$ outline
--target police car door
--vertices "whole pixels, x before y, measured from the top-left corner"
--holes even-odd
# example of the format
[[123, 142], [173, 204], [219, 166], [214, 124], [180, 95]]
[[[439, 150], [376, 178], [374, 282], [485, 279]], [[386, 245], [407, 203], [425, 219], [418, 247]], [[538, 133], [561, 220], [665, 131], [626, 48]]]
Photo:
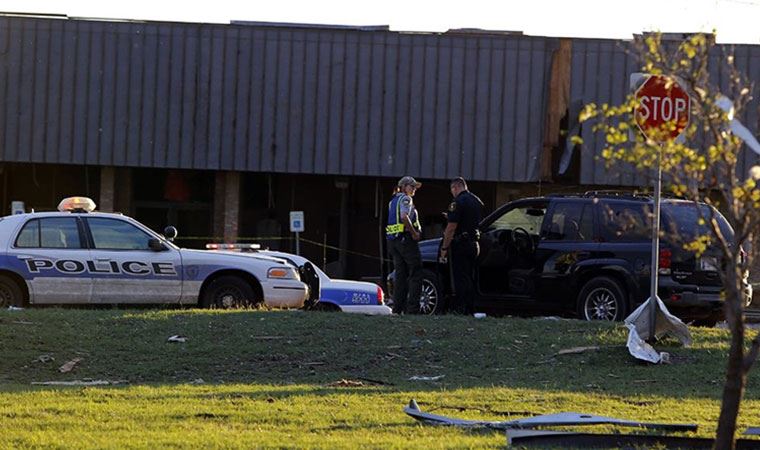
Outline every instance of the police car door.
[[159, 251], [150, 248], [149, 241], [155, 237], [127, 220], [114, 217], [85, 217], [85, 223], [90, 235], [91, 256], [97, 265], [99, 272], [95, 274], [93, 286], [93, 302], [100, 303], [178, 303], [181, 295], [182, 281], [181, 257], [177, 249], [165, 246]]
[[86, 303], [91, 300], [92, 280], [87, 269], [89, 253], [84, 242], [84, 232], [80, 219], [73, 214], [65, 217], [46, 217], [32, 218], [23, 224], [16, 239], [12, 243], [8, 253], [18, 258], [14, 263], [27, 282], [30, 289], [30, 300], [33, 304], [56, 303]]

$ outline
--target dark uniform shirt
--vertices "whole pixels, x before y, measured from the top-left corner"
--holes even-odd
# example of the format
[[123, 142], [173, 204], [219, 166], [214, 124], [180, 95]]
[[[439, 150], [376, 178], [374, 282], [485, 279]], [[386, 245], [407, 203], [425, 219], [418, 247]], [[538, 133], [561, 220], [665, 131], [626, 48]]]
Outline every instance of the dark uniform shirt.
[[457, 227], [455, 231], [455, 237], [466, 233], [473, 238], [481, 220], [483, 203], [476, 195], [467, 190], [458, 194], [448, 208], [447, 219], [449, 223], [458, 223]]

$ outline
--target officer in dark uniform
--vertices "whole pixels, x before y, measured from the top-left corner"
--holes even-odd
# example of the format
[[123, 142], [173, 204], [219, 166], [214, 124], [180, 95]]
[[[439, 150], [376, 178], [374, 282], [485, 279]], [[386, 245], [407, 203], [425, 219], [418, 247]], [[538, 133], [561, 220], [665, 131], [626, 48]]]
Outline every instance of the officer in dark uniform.
[[419, 301], [421, 294], [422, 272], [422, 265], [421, 256], [418, 244], [421, 234], [421, 227], [417, 211], [413, 203], [412, 198], [421, 184], [410, 176], [405, 176], [399, 180], [393, 197], [389, 204], [388, 219], [386, 231], [389, 253], [393, 260], [395, 272], [394, 279], [394, 296], [393, 313], [419, 313]]
[[454, 298], [453, 311], [462, 314], [472, 314], [474, 310], [475, 285], [474, 276], [475, 262], [479, 252], [479, 234], [478, 225], [481, 221], [483, 202], [475, 195], [468, 190], [466, 182], [463, 178], [459, 177], [451, 180], [450, 187], [454, 200], [450, 205], [447, 212], [448, 225], [445, 230], [440, 253], [441, 258], [450, 260], [454, 289]]

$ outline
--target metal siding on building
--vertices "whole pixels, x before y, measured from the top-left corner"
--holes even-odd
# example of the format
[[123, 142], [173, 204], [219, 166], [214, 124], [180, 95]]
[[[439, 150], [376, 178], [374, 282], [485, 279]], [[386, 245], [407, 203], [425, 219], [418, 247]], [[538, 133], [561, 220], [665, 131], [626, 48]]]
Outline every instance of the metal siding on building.
[[[602, 104], [618, 104], [624, 101], [629, 91], [629, 75], [636, 70], [633, 58], [625, 52], [624, 42], [607, 40], [573, 40], [572, 51], [570, 102], [581, 100], [583, 104], [591, 103]], [[590, 124], [584, 124], [582, 131], [584, 143], [581, 147], [581, 170], [580, 183], [591, 185], [615, 185], [634, 186], [648, 183], [646, 174], [636, 173], [629, 165], [617, 164], [608, 168], [600, 156], [605, 144], [604, 135], [593, 132]]]
[[[625, 53], [625, 48], [631, 43], [623, 41], [573, 39], [571, 78], [571, 101], [580, 100], [584, 103], [601, 103], [618, 104], [623, 102], [630, 91], [629, 75], [641, 70], [634, 57]], [[638, 171], [631, 165], [617, 164], [608, 169], [600, 155], [605, 145], [604, 136], [600, 133], [593, 133], [590, 124], [583, 127], [582, 135], [584, 142], [581, 151], [581, 183], [591, 185], [650, 186], [653, 179], [653, 173]], [[726, 52], [734, 51], [736, 67], [751, 81], [760, 79], [760, 46], [743, 46], [717, 46], [711, 56], [710, 67], [710, 76], [712, 83], [720, 88], [722, 92], [728, 92], [729, 80], [728, 75], [723, 68], [721, 59], [725, 58]], [[744, 124], [757, 135], [758, 125], [758, 93], [756, 87], [753, 101], [747, 106], [741, 119]], [[758, 162], [758, 156], [745, 147], [738, 166], [738, 172], [743, 173], [751, 166]]]
[[398, 177], [406, 173], [425, 178], [443, 179], [461, 175], [474, 180], [537, 181], [543, 144], [544, 118], [552, 54], [559, 44], [557, 39], [505, 35], [431, 34], [266, 26], [88, 21], [53, 18], [0, 17], [0, 139], [2, 160], [52, 163]]

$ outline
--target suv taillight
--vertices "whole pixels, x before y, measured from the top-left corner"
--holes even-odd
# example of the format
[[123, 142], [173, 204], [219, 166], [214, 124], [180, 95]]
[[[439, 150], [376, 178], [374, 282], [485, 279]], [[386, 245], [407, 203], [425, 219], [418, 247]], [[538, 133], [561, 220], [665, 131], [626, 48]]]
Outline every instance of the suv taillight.
[[384, 293], [381, 287], [379, 285], [377, 288], [377, 301], [379, 305], [382, 305], [383, 303], [384, 297]]
[[670, 275], [671, 271], [672, 253], [671, 249], [664, 248], [659, 250], [659, 269], [658, 273], [664, 275]]

